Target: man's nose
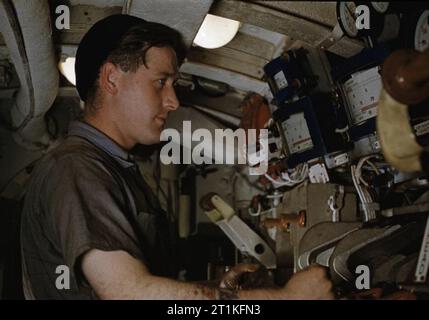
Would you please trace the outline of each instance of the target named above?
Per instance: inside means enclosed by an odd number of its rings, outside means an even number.
[[[179,106],[180,105],[174,88],[173,86],[168,88],[167,89],[164,98],[164,107],[165,107],[171,111],[172,111],[176,110]]]

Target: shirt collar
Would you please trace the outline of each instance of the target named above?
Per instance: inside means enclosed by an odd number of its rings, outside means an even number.
[[[79,121],[74,121],[69,124],[68,135],[71,136],[77,136],[85,139],[104,151],[114,158],[119,164],[125,168],[128,168],[135,165],[134,157],[121,147],[114,141],[104,133],[92,126],[86,123]]]

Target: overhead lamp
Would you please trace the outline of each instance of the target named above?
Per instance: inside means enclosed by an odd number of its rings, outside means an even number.
[[[205,48],[209,49],[213,49],[221,47],[225,45],[231,41],[237,33],[240,26],[240,22],[235,20],[225,18],[210,14],[207,14],[193,42],[196,45]]]
[[[75,86],[76,84],[75,67],[74,69],[75,63],[75,57],[62,57],[59,63],[58,62],[58,67],[62,75],[71,83]]]

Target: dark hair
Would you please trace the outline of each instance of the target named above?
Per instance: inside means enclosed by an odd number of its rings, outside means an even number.
[[[178,65],[182,63],[186,54],[186,48],[179,32],[165,25],[152,22],[146,22],[146,23],[131,27],[121,38],[117,45],[112,50],[101,65],[99,70],[104,63],[109,62],[119,66],[125,72],[129,71],[134,72],[142,65],[146,66],[146,54],[149,49],[153,47],[170,47],[175,51]],[[86,103],[86,108],[92,109],[94,102],[95,102],[98,88],[98,81],[99,69],[98,74],[92,85],[88,87]]]

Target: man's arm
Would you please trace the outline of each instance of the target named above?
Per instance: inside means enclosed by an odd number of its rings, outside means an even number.
[[[144,263],[123,251],[112,251],[108,252],[94,249],[86,253],[82,258],[81,267],[85,277],[100,299],[198,299],[202,300],[219,298],[219,289],[191,283],[151,275]],[[253,299],[328,299],[333,298],[331,291],[331,285],[326,276],[324,269],[317,267],[311,267],[294,275],[285,287],[277,289],[260,289],[239,291],[235,294],[222,293],[224,298]]]

